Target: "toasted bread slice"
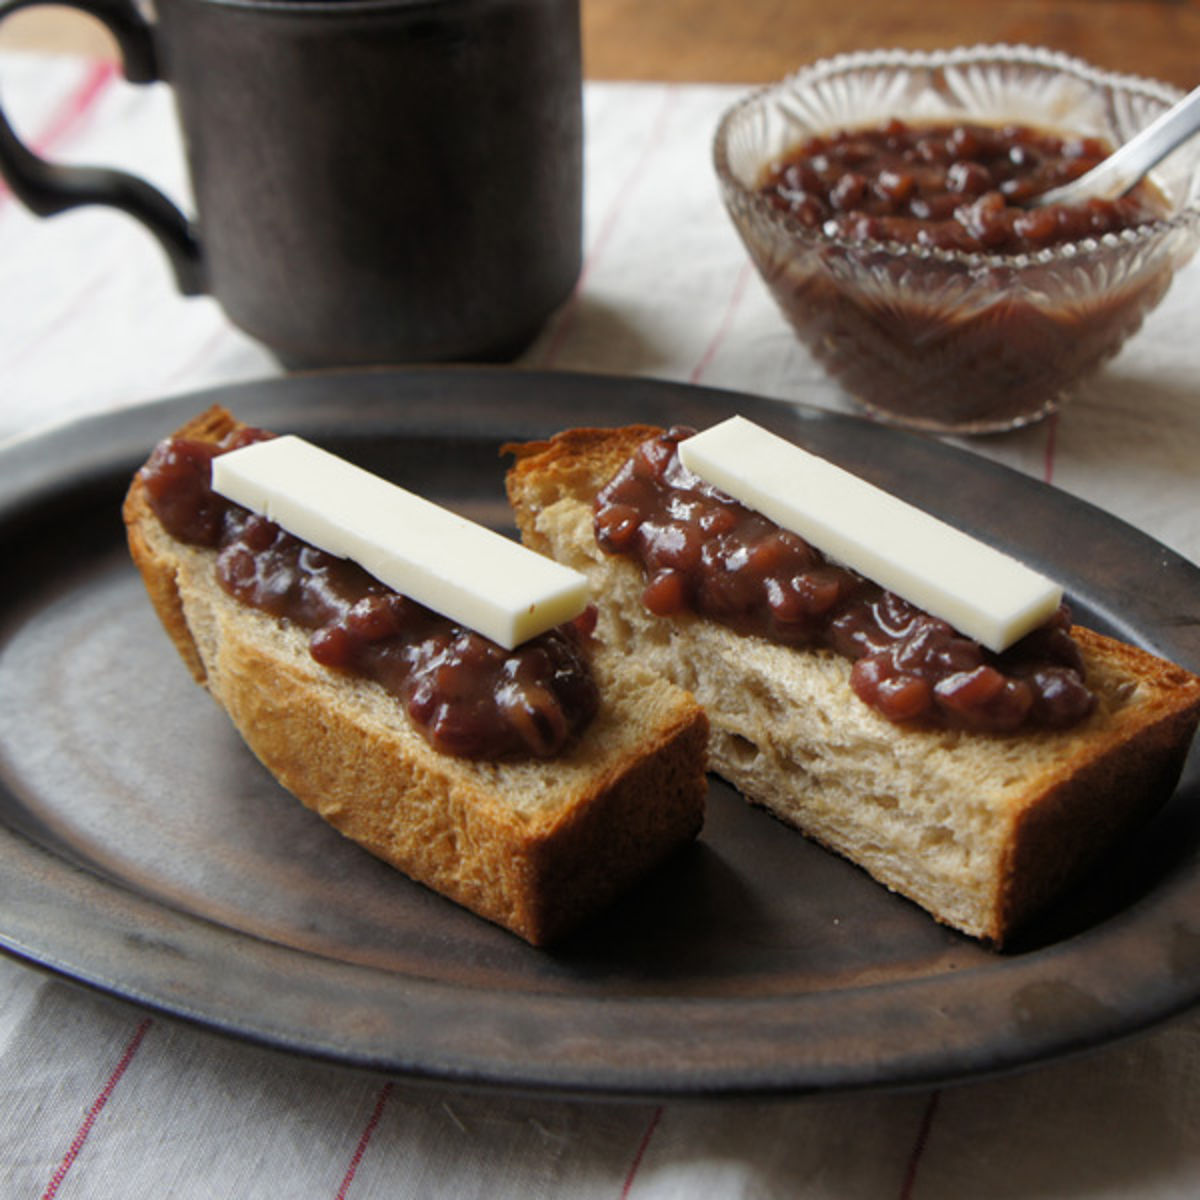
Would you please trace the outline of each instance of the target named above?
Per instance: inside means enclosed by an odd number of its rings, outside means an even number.
[[[855,862],[888,887],[912,899],[946,924],[999,946],[1126,833],[1149,816],[1173,788],[1200,715],[1200,678],[1141,650],[1077,626],[1073,632],[1084,656],[1089,684],[1099,697],[1096,709],[1083,723],[1064,731],[993,735],[954,730],[905,728],[889,721],[857,698],[850,687],[850,662],[828,650],[793,650],[688,614],[661,619],[642,605],[643,572],[632,560],[602,552],[593,535],[593,498],[643,440],[662,431],[648,425],[611,430],[572,430],[545,442],[507,448],[517,457],[507,479],[510,500],[526,544],[588,574],[601,609],[596,635],[608,646],[693,692],[707,710],[712,728],[710,765],[745,795],[812,838]]]
[[[322,667],[310,656],[308,632],[239,603],[220,587],[214,573],[215,551],[178,542],[168,535],[152,511],[141,478],[135,477],[123,506],[129,547],[161,622],[192,674],[226,711],[247,744],[284,787],[346,835],[413,878],[539,946],[560,937],[699,831],[703,820],[707,726],[705,715],[688,694],[619,655],[599,653],[593,663],[602,698],[596,717],[580,739],[554,760],[479,762],[438,754],[413,728],[399,703],[380,686],[366,679]],[[214,408],[179,431],[182,436],[218,442],[238,426],[231,414]]]

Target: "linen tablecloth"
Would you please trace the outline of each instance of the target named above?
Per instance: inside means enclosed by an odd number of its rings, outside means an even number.
[[[0,960],[0,1197],[374,1197],[823,1198],[1194,1197],[1200,1193],[1200,1018],[1188,1014],[1141,1035],[1066,1061],[944,1089],[759,1102],[612,1104],[431,1089],[258,1050],[89,993],[9,960]],[[852,407],[791,336],[748,262],[721,208],[708,158],[718,113],[746,88],[589,83],[586,88],[586,252],[581,282],[521,365],[648,376],[722,386],[838,410]],[[158,245],[125,216],[95,208],[40,222],[0,190],[0,446],[77,416],[279,372],[271,357],[230,326],[212,300],[177,297]],[[1098,504],[1194,561],[1200,560],[1200,265],[1187,268],[1138,338],[1057,418],[1024,432],[972,442],[973,450]],[[168,92],[126,85],[112,63],[11,53],[0,54],[0,90],[28,144],[59,160],[123,166],[145,175],[186,206],[188,190]]]

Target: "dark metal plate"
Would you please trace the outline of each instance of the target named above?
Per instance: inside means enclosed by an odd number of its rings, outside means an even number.
[[[575,424],[708,423],[739,410],[1021,556],[1064,582],[1079,617],[1194,668],[1200,667],[1200,570],[1097,509],[963,451],[860,421],[712,390],[640,380],[470,368],[320,374],[242,385],[81,422],[0,452],[0,548],[7,587],[0,594],[0,945],[23,960],[167,1014],[282,1050],[444,1083],[630,1097],[768,1094],[940,1082],[1016,1067],[1136,1031],[1200,999],[1200,766],[1193,755],[1178,792],[1151,827],[1008,953],[998,956],[953,933],[714,783],[703,838],[554,953],[538,952],[401,877],[343,839],[283,793],[255,762],[203,691],[193,686],[157,624],[125,553],[118,509],[129,476],[158,438],[216,399],[249,421],[307,436],[476,518],[507,527],[498,445]]]

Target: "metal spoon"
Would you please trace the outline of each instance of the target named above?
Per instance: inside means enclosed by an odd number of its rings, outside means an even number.
[[[1031,199],[1030,206],[1078,203],[1092,198],[1113,199],[1125,194],[1150,170],[1169,154],[1200,130],[1200,86],[1191,92],[1092,169],[1072,182],[1053,189]]]

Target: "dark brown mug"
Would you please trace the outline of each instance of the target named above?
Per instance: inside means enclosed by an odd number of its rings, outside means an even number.
[[[148,182],[120,171],[48,163],[24,147],[0,112],[0,172],[28,208],[43,217],[85,204],[111,205],[140,219],[163,244],[183,293],[213,295],[233,321],[289,365],[507,359],[529,343],[578,278],[581,258],[582,131],[579,0],[157,0],[155,21],[144,18],[135,0],[64,0],[101,20],[115,36],[131,82],[168,81],[175,99],[197,212],[190,220]],[[2,16],[46,0],[2,0]]]

